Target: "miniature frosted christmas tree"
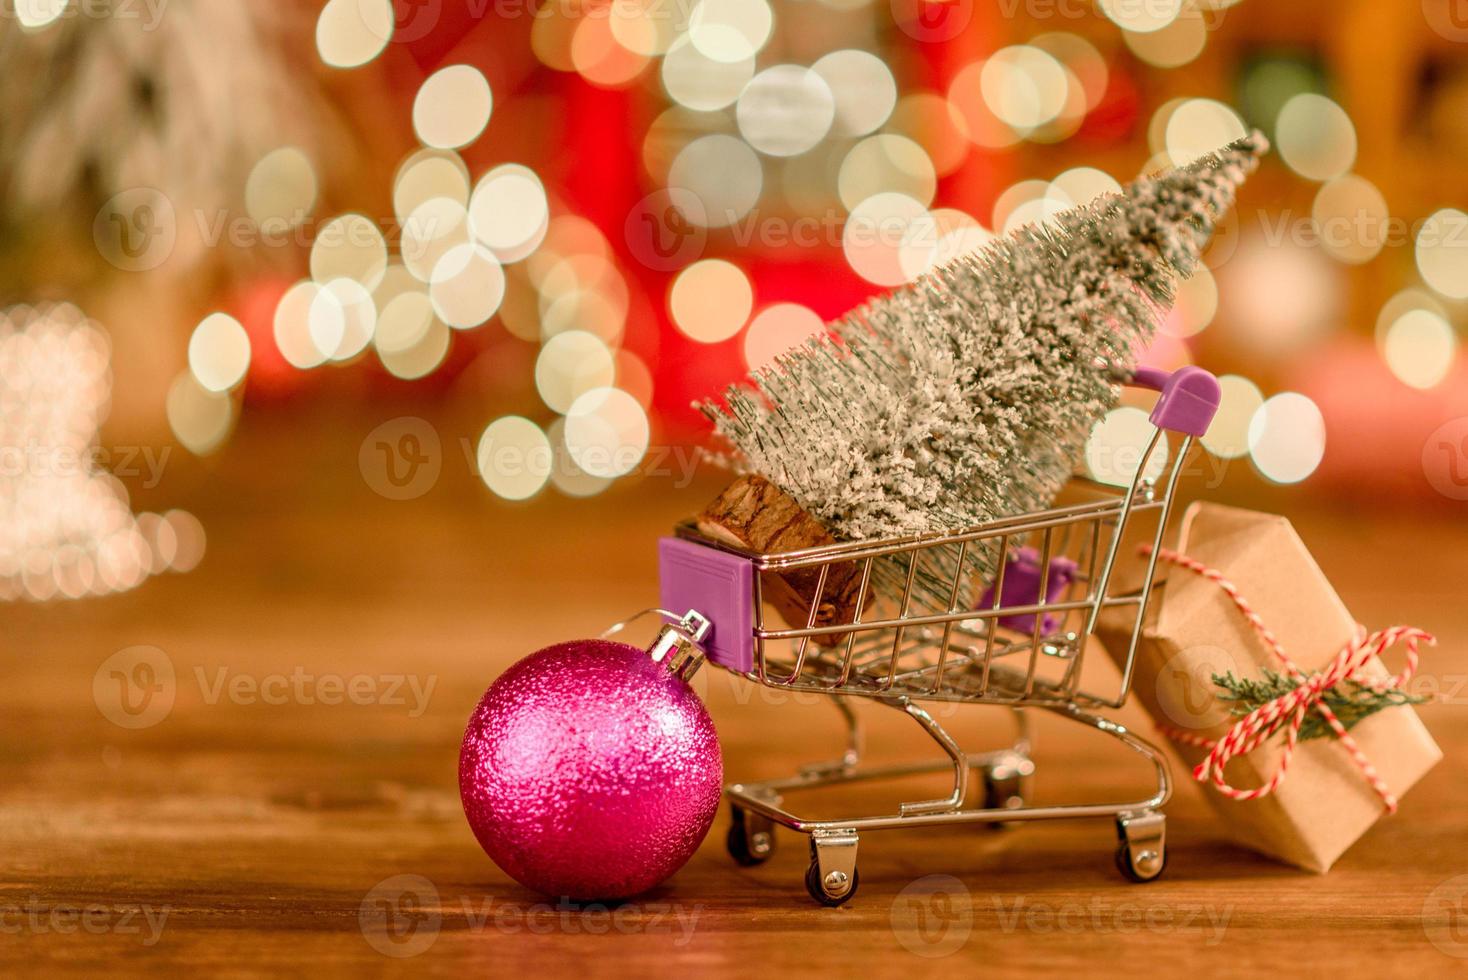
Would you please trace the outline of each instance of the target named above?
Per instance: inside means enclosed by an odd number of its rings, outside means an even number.
[[[1008,235],[852,312],[749,378],[753,386],[731,386],[722,403],[699,404],[732,448],[735,468],[767,479],[837,539],[860,540],[962,528],[1048,506],[1066,481],[1091,429],[1118,400],[1117,374],[1129,371],[1173,301],[1175,285],[1195,269],[1216,222],[1233,204],[1237,190],[1268,144],[1257,132],[1182,168],[1140,178],[1122,190]],[[737,485],[706,512],[703,527],[718,526],[748,546],[767,546],[724,517],[731,508],[757,511],[770,504],[768,487],[751,492],[747,485]]]

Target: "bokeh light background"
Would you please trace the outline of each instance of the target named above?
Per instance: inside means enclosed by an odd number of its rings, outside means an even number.
[[[1443,3],[1267,3],[1262,0],[570,0],[440,3],[434,0],[335,0],[286,6],[275,27],[289,63],[285,101],[329,106],[322,123],[268,130],[238,175],[212,174],[234,236],[199,247],[185,200],[172,200],[181,239],[156,268],[115,274],[191,284],[186,299],[155,315],[146,342],[169,371],[164,384],[135,386],[190,454],[226,454],[240,425],[329,398],[464,399],[483,405],[473,442],[486,494],[510,502],[547,494],[590,497],[639,472],[650,446],[701,444],[707,435],[691,403],[768,360],[858,302],[1009,230],[1114,190],[1138,174],[1187,161],[1258,126],[1275,146],[1144,359],[1166,368],[1197,362],[1224,376],[1225,406],[1204,443],[1219,458],[1248,462],[1253,479],[1325,494],[1445,502],[1424,470],[1441,427],[1468,413],[1468,385],[1459,343],[1468,292],[1468,199],[1459,162],[1468,146],[1468,35]],[[1117,463],[1146,436],[1145,402],[1128,400],[1095,430],[1085,460],[1095,477],[1123,482]],[[24,0],[14,6],[19,44],[67,27],[68,0]],[[504,473],[490,463],[505,446],[536,462]],[[207,119],[213,127],[244,126],[244,110]]]

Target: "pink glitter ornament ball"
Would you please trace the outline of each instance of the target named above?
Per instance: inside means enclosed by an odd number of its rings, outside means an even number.
[[[669,877],[691,857],[711,826],[721,797],[722,765],[715,727],[702,703],[684,679],[698,663],[656,662],[649,651],[606,640],[581,640],[544,648],[513,665],[488,689],[471,716],[462,745],[459,771],[462,806],[478,841],[495,863],[518,882],[543,894],[577,900],[619,899],[646,891]]]

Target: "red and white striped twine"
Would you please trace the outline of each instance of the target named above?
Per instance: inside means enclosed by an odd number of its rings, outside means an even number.
[[[1307,675],[1288,657],[1279,640],[1236,587],[1221,572],[1187,556],[1167,549],[1158,550],[1158,558],[1192,571],[1216,583],[1227,594],[1269,650],[1298,685],[1292,691],[1266,703],[1239,719],[1222,738],[1215,741],[1180,729],[1163,726],[1164,733],[1175,740],[1209,749],[1209,754],[1193,771],[1198,781],[1212,781],[1219,791],[1236,800],[1253,800],[1270,794],[1284,781],[1306,714],[1313,709],[1323,718],[1391,814],[1396,812],[1399,802],[1377,770],[1323,698],[1328,691],[1346,679],[1353,679],[1361,668],[1399,642],[1405,646],[1406,662],[1400,674],[1380,680],[1359,681],[1377,691],[1405,687],[1419,667],[1418,644],[1436,645],[1435,637],[1420,629],[1398,626],[1368,634],[1358,623],[1355,636],[1323,670]],[[1229,761],[1254,750],[1286,724],[1286,744],[1277,769],[1264,785],[1248,791],[1227,784],[1223,773]],[[1143,555],[1151,552],[1150,544],[1141,546]]]

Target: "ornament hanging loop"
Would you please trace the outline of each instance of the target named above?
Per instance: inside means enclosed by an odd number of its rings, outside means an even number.
[[[711,621],[695,610],[689,610],[683,615],[659,608],[648,608],[625,620],[615,624],[601,634],[601,639],[609,638],[644,616],[655,614],[675,622],[663,625],[648,650],[649,655],[653,661],[662,665],[681,680],[687,682],[694,676],[706,658],[701,644],[712,628]]]

